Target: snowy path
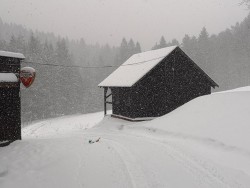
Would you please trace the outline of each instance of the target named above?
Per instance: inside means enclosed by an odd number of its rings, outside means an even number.
[[[38,122],[23,129],[23,140],[14,142],[8,147],[0,148],[0,188],[53,188],[57,187],[64,188],[98,188],[102,187],[113,188],[163,188],[167,187],[176,188],[248,188],[250,184],[250,141],[249,129],[250,95],[245,92],[241,94],[216,94],[199,99],[189,104],[169,115],[150,122],[133,123],[109,117],[103,118],[103,113],[98,113],[52,119]],[[213,123],[207,112],[214,113],[212,117],[216,119]],[[211,104],[217,105],[217,110],[211,111]],[[228,101],[236,108],[228,108]],[[100,137],[100,141],[90,144],[89,141],[95,141]],[[197,113],[200,118],[193,122],[193,117],[197,117]],[[236,113],[242,109],[241,113]],[[237,119],[233,119],[235,115]]]
[[[188,187],[235,187],[242,187],[236,180],[232,180],[232,176],[226,177],[219,170],[216,165],[201,158],[198,159],[179,148],[177,144],[172,141],[160,141],[156,138],[130,134],[121,134],[117,132],[112,132],[107,134],[102,132],[102,134],[98,133],[94,134],[86,134],[86,136],[95,137],[100,137],[112,147],[120,154],[122,160],[125,161],[126,169],[129,169],[131,180],[134,183],[135,187],[164,187],[168,186],[173,187],[183,187],[184,185]],[[177,177],[181,177],[181,182]]]

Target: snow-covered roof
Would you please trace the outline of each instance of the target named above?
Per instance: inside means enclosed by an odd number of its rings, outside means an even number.
[[[0,73],[0,82],[18,82],[18,79],[14,73]]]
[[[158,64],[176,48],[178,46],[173,46],[169,47],[163,48],[157,50],[153,50],[135,54],[132,56],[124,63],[97,86],[101,87],[130,87],[134,85],[137,82],[146,74],[151,70]]]
[[[6,57],[10,57],[22,59],[25,59],[25,56],[23,54],[19,53],[10,52],[4,51],[0,51],[0,56]]]

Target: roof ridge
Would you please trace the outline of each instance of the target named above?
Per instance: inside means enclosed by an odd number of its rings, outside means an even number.
[[[133,54],[131,57],[136,55],[145,53],[155,51],[161,50],[174,47],[176,48],[179,46],[177,45],[172,45],[174,46],[169,46],[157,49],[146,50],[146,51],[141,52]]]
[[[137,62],[137,63],[123,64],[119,66],[130,66],[143,63],[150,61],[156,60],[162,58],[167,57],[165,56],[167,55],[163,56],[151,59],[143,61]]]

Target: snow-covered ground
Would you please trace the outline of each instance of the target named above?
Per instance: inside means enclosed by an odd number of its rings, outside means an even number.
[[[23,141],[17,141],[6,147],[0,149],[0,188],[8,188],[16,187],[21,188],[53,188],[58,187],[62,188],[103,187],[113,188],[128,187],[137,187],[206,188],[248,188],[250,184],[250,91],[242,89],[229,92],[215,94],[198,98],[181,107],[169,114],[151,121],[135,123],[113,118],[108,116],[103,119],[103,112],[98,113],[52,119],[39,122],[23,128]]]

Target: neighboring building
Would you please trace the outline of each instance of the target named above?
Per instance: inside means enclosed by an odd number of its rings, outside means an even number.
[[[2,51],[0,51],[0,141],[11,141],[21,139],[21,117],[20,94],[20,81],[19,83],[20,64],[21,60],[25,58],[22,54]]]
[[[211,89],[219,86],[200,68],[177,46],[169,47],[145,52],[133,55],[116,70],[97,86],[104,88],[104,97],[105,115],[106,113],[106,103],[112,103],[113,116],[131,120],[138,120],[151,118],[161,116],[172,111],[178,107],[199,96],[211,94]],[[112,95],[112,102],[107,102],[106,99]],[[107,96],[108,89],[112,92]]]

